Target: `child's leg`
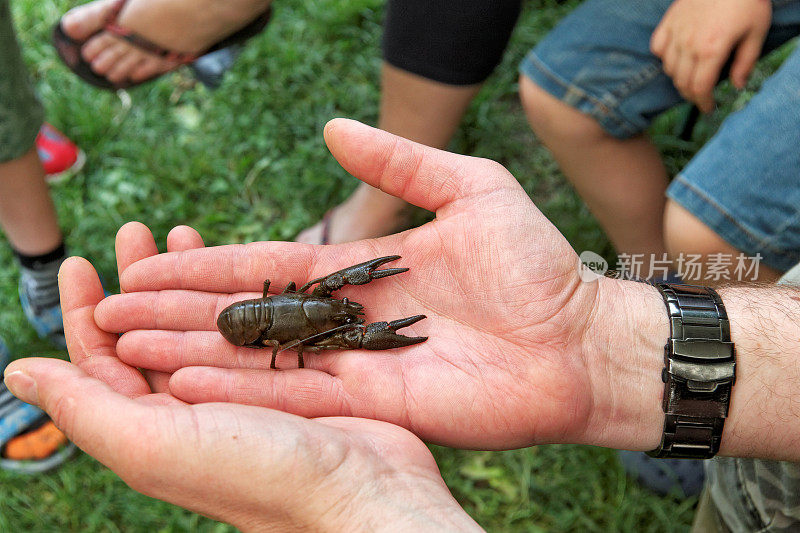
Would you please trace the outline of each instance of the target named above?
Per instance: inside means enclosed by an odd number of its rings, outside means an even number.
[[[669,201],[665,219],[666,246],[673,256],[684,261],[691,255],[702,255],[705,270],[693,273],[692,280],[705,284],[718,284],[727,281],[773,281],[800,261],[800,154],[796,135],[800,128],[800,51],[796,50],[743,109],[729,116],[715,135],[673,181],[668,191]],[[751,257],[760,254],[757,276]],[[797,19],[800,23],[800,9],[796,9]]]
[[[63,346],[63,329],[58,297],[57,278],[58,267],[65,254],[62,235],[57,224],[56,213],[44,180],[45,174],[34,145],[36,136],[42,124],[43,112],[32,91],[14,34],[7,0],[0,0],[0,225],[15,251],[21,266],[20,297],[27,316],[40,334]]]
[[[382,73],[382,96],[378,128],[433,147],[444,148],[448,145],[457,128],[466,109],[481,85],[457,86],[436,82],[399,69],[384,62]],[[299,234],[296,238],[296,242],[321,243],[325,231],[328,243],[337,243],[382,236],[394,232],[402,223],[403,211],[407,204],[402,200],[362,183],[348,199],[331,211],[326,219]]]
[[[8,0],[0,0],[0,224],[11,244],[19,252],[35,255],[47,252],[55,248],[63,240],[56,221],[56,215],[44,178],[45,174],[34,147],[35,139],[43,122],[43,110],[33,92],[20,52],[12,24]]]
[[[562,168],[604,227],[619,252],[662,255],[666,249],[681,268],[680,253],[720,253],[757,252],[766,242],[735,238],[729,228],[736,226],[736,220],[729,220],[727,224],[702,216],[693,208],[688,211],[671,203],[664,221],[666,172],[656,149],[642,134],[652,118],[682,100],[663,70],[660,61],[648,51],[650,37],[671,1],[660,0],[633,3],[616,0],[590,0],[577,9],[531,52],[522,65],[521,93],[532,128],[554,153]],[[705,167],[706,174],[719,177],[721,188],[740,187],[732,178],[737,172],[722,160],[737,161],[737,168],[753,167],[743,162],[759,159],[773,161],[784,159],[782,154],[771,160],[768,152],[776,145],[753,150],[756,140],[743,132],[737,153],[720,149],[721,157]],[[800,32],[800,7],[776,7],[764,50],[773,49]],[[782,263],[773,258],[765,262],[774,269],[762,268],[759,279],[773,279]],[[755,197],[739,196],[742,205],[758,207]],[[700,279],[688,274],[686,280],[713,284],[716,280]],[[699,160],[707,160],[708,147],[698,156]],[[765,131],[759,138],[776,139]],[[747,179],[758,184],[758,177],[750,175]],[[713,199],[717,191],[709,191],[708,196]],[[665,223],[667,243],[663,241]]]
[[[63,239],[58,225],[55,210],[44,177],[44,171],[35,148],[30,148],[24,155],[13,160],[0,163],[0,225],[14,250],[21,254],[33,256],[41,255],[51,251],[61,244]]]
[[[378,127],[395,134],[437,148],[446,148],[459,125],[465,111],[485,80],[499,63],[520,11],[521,0],[467,0],[455,3],[442,0],[390,0],[388,4],[383,45],[385,61],[382,70],[382,93]],[[320,243],[324,234],[331,244],[382,236],[397,230],[402,224],[402,212],[406,203],[362,183],[350,198],[330,212],[326,219],[296,236],[297,242]]]
[[[536,85],[528,77],[522,77],[520,83],[521,98],[533,130],[554,155],[562,171],[569,179],[606,232],[618,252],[641,254],[643,259],[655,254],[660,257],[666,252],[662,230],[667,174],[658,151],[646,137],[640,135],[627,139],[619,139],[607,134],[593,118],[560,101]],[[640,275],[648,276],[648,264],[643,263]]]
[[[681,101],[669,78],[661,72],[659,60],[649,53],[649,38],[670,3],[666,0],[652,0],[634,3],[614,0],[589,0],[570,15],[533,50],[522,64],[520,88],[522,101],[533,130],[554,155],[562,170],[575,187],[605,230],[618,252],[660,256],[666,252],[662,230],[667,174],[657,150],[642,133],[653,116]],[[649,268],[646,262],[638,275],[649,276]]]

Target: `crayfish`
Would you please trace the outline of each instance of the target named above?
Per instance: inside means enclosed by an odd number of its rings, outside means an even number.
[[[409,337],[395,333],[400,328],[411,325],[425,318],[424,314],[388,322],[363,323],[364,306],[347,298],[339,299],[331,297],[331,293],[347,285],[362,285],[377,279],[406,272],[408,268],[375,269],[386,263],[397,260],[401,256],[388,256],[358,264],[308,282],[298,290],[292,281],[281,294],[268,296],[269,278],[264,283],[262,298],[240,301],[229,306],[220,313],[217,322],[218,329],[227,340],[234,345],[255,348],[272,348],[271,368],[276,369],[276,356],[280,349],[297,348],[299,369],[304,367],[303,350],[315,352],[325,349],[357,349],[380,350],[402,347],[424,342],[428,337]],[[319,284],[310,294],[305,292],[315,284]]]

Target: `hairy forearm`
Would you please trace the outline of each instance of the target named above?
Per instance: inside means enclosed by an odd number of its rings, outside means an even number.
[[[737,374],[721,444],[720,455],[800,461],[800,290],[771,286],[767,287],[729,287],[718,290],[728,313],[732,340],[736,347]],[[663,384],[660,373],[664,365],[664,347],[670,332],[666,309],[658,289],[645,284],[603,279],[598,288],[597,310],[586,338],[588,364],[593,368],[592,385],[595,392],[595,408],[584,437],[587,443],[634,450],[647,450],[657,447],[663,429],[664,415],[662,408]]]
[[[718,291],[727,309],[731,325],[731,337],[736,346],[737,360],[737,380],[732,390],[730,413],[725,425],[720,453],[724,455],[796,461],[800,461],[800,290],[784,287],[773,286],[761,288],[723,288]]]

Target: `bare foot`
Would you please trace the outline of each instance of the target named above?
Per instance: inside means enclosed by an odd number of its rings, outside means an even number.
[[[228,0],[221,2],[214,0],[128,0],[118,18],[119,25],[167,50],[185,53],[196,53],[204,51],[220,40],[243,27],[266,10],[270,0]],[[105,25],[118,0],[97,0],[70,10],[62,19],[62,27],[67,35],[78,41],[88,40],[81,49],[82,55],[96,73],[117,84],[127,81],[140,82],[174,69],[180,64],[174,60],[165,59],[150,53],[118,37],[106,32],[99,32]]]
[[[386,194],[375,188],[362,184],[350,198],[330,211],[327,217],[328,233],[328,244],[334,244],[384,236],[399,230],[406,221],[403,211],[407,204],[403,201]],[[326,221],[322,220],[299,234],[293,239],[297,242],[312,244],[322,244]]]

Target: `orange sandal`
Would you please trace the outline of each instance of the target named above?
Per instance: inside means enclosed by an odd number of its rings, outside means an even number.
[[[3,451],[3,458],[14,461],[37,460],[43,460],[50,456],[60,448],[66,445],[68,441],[67,437],[58,429],[52,421],[47,420],[39,427],[12,439],[7,443]]]
[[[25,473],[38,473],[51,469],[61,464],[77,449],[45,414],[37,407],[25,403],[14,397],[0,380],[0,468]],[[8,350],[0,337],[0,372],[8,365]]]

